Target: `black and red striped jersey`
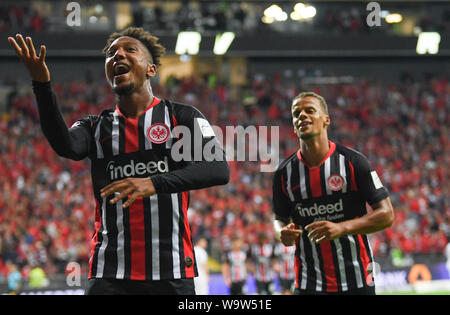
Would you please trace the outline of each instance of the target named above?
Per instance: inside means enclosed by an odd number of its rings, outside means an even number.
[[[274,253],[277,258],[280,265],[279,278],[285,280],[294,280],[295,278],[294,264],[295,260],[295,251],[296,251],[294,246],[288,246],[290,247],[285,246],[281,243],[277,243],[275,247],[275,251]]]
[[[388,192],[383,186],[376,172],[372,167],[366,157],[354,150],[330,141],[330,149],[320,166],[310,167],[303,161],[300,150],[293,154],[282,163],[274,174],[273,183],[273,210],[277,218],[287,223],[292,220],[298,227],[302,229],[312,222],[324,220],[335,222],[340,222],[363,216],[367,213],[366,203],[374,204],[388,197]],[[331,241],[326,241],[319,244],[313,243],[307,238],[307,233],[303,233],[296,243],[295,269],[296,273],[296,286],[299,290],[329,292],[343,292],[373,285],[372,279],[368,274],[373,257],[367,235],[346,235]]]
[[[254,244],[250,246],[250,257],[253,262],[254,266],[254,276],[257,281],[264,282],[272,282],[274,277],[273,278],[273,274],[272,261],[274,257],[274,245],[270,243],[263,244]]]
[[[228,264],[229,268],[229,275],[231,283],[245,282],[247,279],[247,260],[248,256],[246,252],[242,250],[227,250],[222,255],[222,264]]]
[[[94,195],[96,203],[94,232],[91,243],[91,249],[89,278],[107,278],[141,280],[156,280],[192,278],[198,274],[187,213],[189,205],[189,190],[197,189],[224,184],[228,181],[229,171],[224,152],[219,145],[215,148],[220,151],[224,159],[206,161],[203,156],[194,158],[194,146],[203,147],[212,141],[217,141],[204,116],[192,106],[155,98],[143,114],[134,119],[125,117],[118,108],[103,111],[100,115],[92,115],[77,121],[71,128],[67,128],[58,109],[50,84],[33,82],[43,131],[54,150],[61,156],[77,160],[89,157]],[[149,197],[138,198],[127,208],[121,207],[126,198],[114,204],[109,204],[114,195],[103,198],[100,195],[100,189],[113,182],[128,177],[151,177],[157,193]],[[176,126],[184,126],[191,134],[182,134],[191,137],[192,147],[184,146],[178,151],[187,150],[191,160],[173,158],[172,147],[176,145],[178,138],[174,131]]]

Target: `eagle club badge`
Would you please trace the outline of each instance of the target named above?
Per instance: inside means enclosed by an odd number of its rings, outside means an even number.
[[[164,143],[169,137],[170,132],[168,126],[162,123],[155,123],[148,128],[147,132],[147,136],[149,140],[153,143],[158,144]]]
[[[328,187],[333,191],[337,191],[341,190],[344,186],[345,181],[343,177],[341,175],[337,174],[333,175],[332,175],[328,178],[327,183]]]

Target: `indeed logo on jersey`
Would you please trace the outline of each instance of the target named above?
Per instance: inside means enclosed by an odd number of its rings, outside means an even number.
[[[305,207],[303,208],[301,203],[296,204],[296,210],[298,211],[299,215],[305,218],[310,217],[314,217],[315,220],[319,219],[320,220],[331,220],[340,219],[344,217],[344,213],[339,213],[344,210],[343,204],[343,200],[341,198],[337,203],[325,204],[317,205],[319,204],[315,203],[310,207]],[[318,217],[326,215],[326,217]]]
[[[114,161],[109,162],[106,169],[110,176],[111,181],[127,177],[139,176],[146,175],[150,175],[158,173],[167,173],[169,170],[169,166],[167,156],[161,161],[150,161],[146,163],[140,162],[136,163],[134,160],[130,160],[130,163],[124,165],[116,166]]]

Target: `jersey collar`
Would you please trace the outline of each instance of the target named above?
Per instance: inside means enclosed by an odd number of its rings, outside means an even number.
[[[139,115],[139,117],[146,113],[147,111],[155,106],[161,102],[161,99],[160,99],[155,96],[154,95],[152,103],[148,106],[144,112]],[[115,112],[119,114],[125,118],[128,119],[125,115],[122,114],[118,106],[119,105],[116,105]]]
[[[309,168],[314,168],[319,167],[334,153],[336,148],[336,144],[333,142],[329,140],[328,139],[329,145],[329,150],[324,158],[318,166],[314,167],[312,167],[307,163],[303,160],[301,153],[301,149],[300,148],[297,152],[297,156],[299,160]]]

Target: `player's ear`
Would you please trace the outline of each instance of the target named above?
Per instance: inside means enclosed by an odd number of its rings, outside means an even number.
[[[151,78],[155,76],[157,72],[157,68],[156,65],[150,62],[148,62],[147,67],[147,71],[146,73],[147,79]]]
[[[330,125],[331,121],[330,117],[329,115],[325,115],[324,123],[325,127],[328,127]]]

